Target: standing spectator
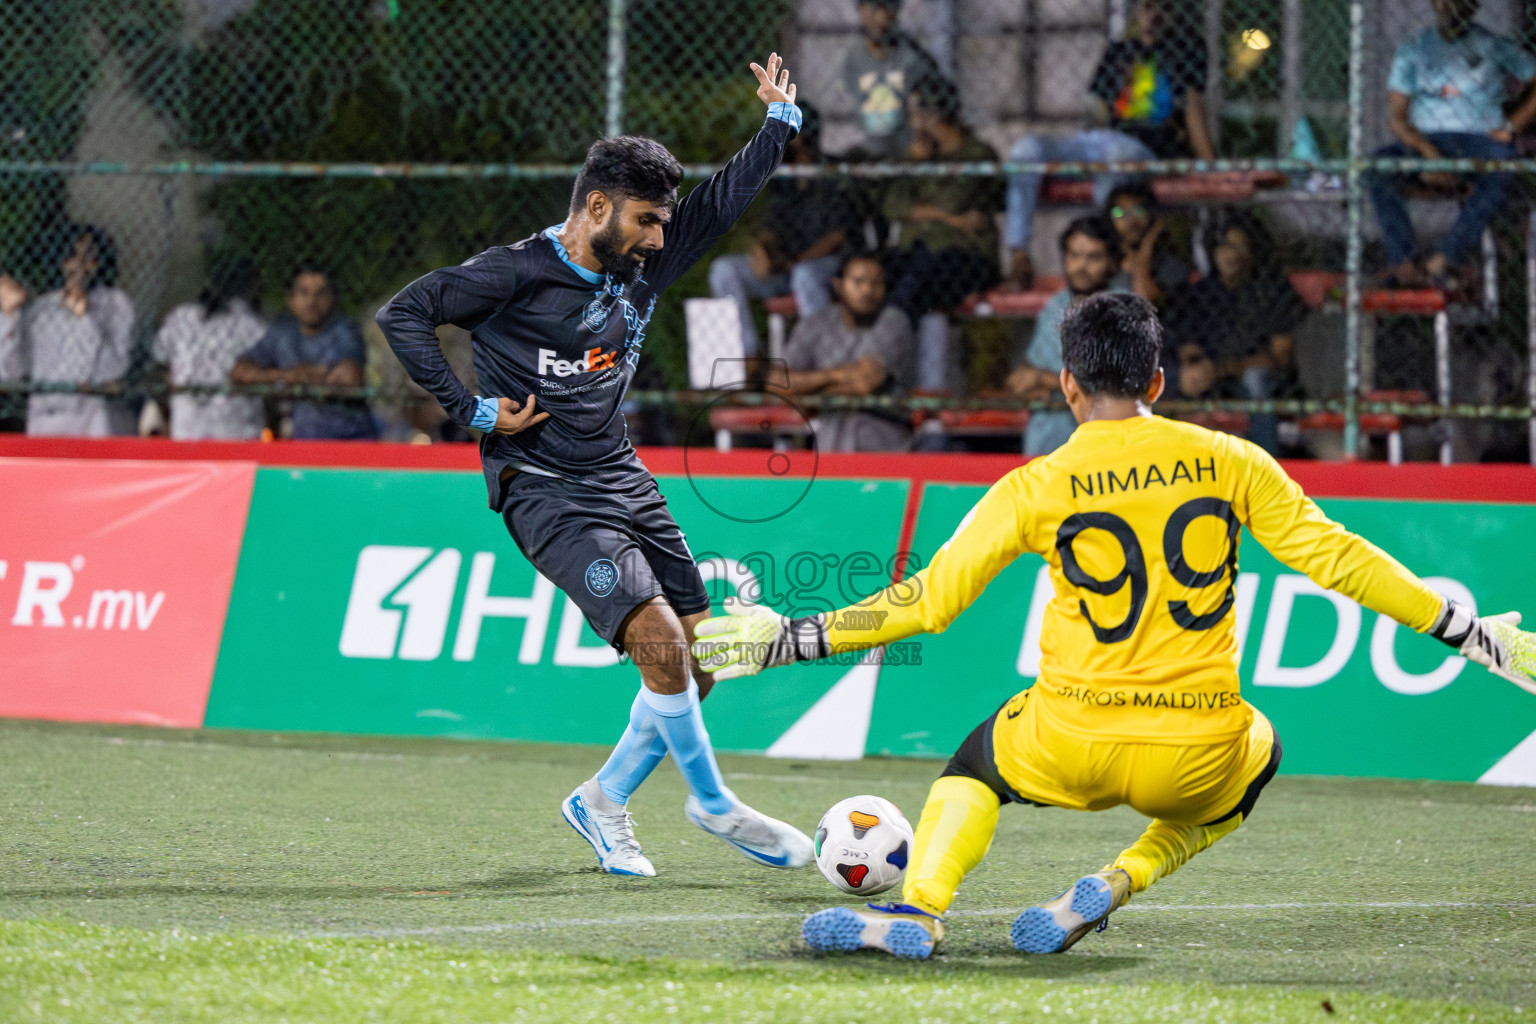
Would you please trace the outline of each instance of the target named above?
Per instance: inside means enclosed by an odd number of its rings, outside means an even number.
[[[857,6],[862,35],[845,54],[843,76],[848,93],[857,100],[864,141],[853,155],[878,159],[900,159],[906,152],[910,142],[908,96],[924,81],[944,78],[936,62],[916,41],[896,27],[902,0],[860,0]]]
[[[1123,255],[1121,270],[1128,280],[1131,290],[1164,312],[1170,298],[1189,282],[1190,268],[1188,260],[1178,251],[1181,247],[1175,236],[1188,240],[1187,228],[1160,211],[1151,186],[1146,181],[1131,181],[1117,186],[1110,194],[1105,211],[1118,231]]]
[[[1106,217],[1095,215],[1074,220],[1063,233],[1060,240],[1065,287],[1052,296],[1037,318],[1032,340],[1006,381],[1009,389],[1021,399],[1043,400],[1060,393],[1060,375],[1063,368],[1061,326],[1068,311],[1093,295],[1108,291],[1129,291],[1119,271],[1121,263],[1120,234]],[[1070,410],[1033,410],[1025,430],[1024,453],[1029,456],[1047,455],[1066,441],[1077,425]]]
[[[748,299],[794,294],[800,316],[811,316],[827,308],[831,300],[828,286],[857,217],[845,182],[827,177],[805,178],[774,177],[766,185],[768,210],[764,225],[749,253],[717,257],[709,265],[709,281],[714,297],[732,297],[737,303],[746,355],[758,355],[760,346]],[[812,106],[802,103],[803,126],[786,148],[785,163],[803,165],[820,164],[820,117]]]
[[[24,382],[27,376],[27,362],[23,342],[23,313],[28,294],[26,289],[6,268],[0,267],[0,384],[15,385]],[[24,402],[21,392],[3,391],[0,395],[0,432],[20,432],[25,429]]]
[[[239,358],[229,376],[235,384],[313,385],[355,387],[362,386],[365,349],[357,322],[336,312],[336,292],[330,271],[320,263],[302,262],[291,275],[287,299],[288,313],[276,319],[257,343]],[[303,400],[293,403],[292,436],[297,439],[374,439],[378,433],[365,402],[359,398],[321,401]]]
[[[179,305],[168,314],[154,341],[154,359],[169,368],[171,382],[175,387],[227,385],[234,362],[260,340],[268,326],[255,310],[260,289],[257,268],[249,258],[226,258],[215,264],[208,282],[196,302]],[[253,439],[259,437],[266,422],[261,398],[207,393],[175,393],[170,401],[172,439],[182,440],[213,439]]]
[[[919,331],[919,379],[925,389],[940,386],[948,364],[948,323],[942,315],[924,315],[957,307],[969,294],[987,289],[999,279],[996,214],[1001,204],[1001,188],[995,179],[978,176],[947,175],[902,177],[892,184],[885,203],[886,218],[900,224],[903,249],[895,263],[901,268],[890,291],[890,303],[905,312]],[[943,162],[996,162],[997,152],[974,136],[961,120],[957,88],[944,79],[931,79],[919,85],[908,100],[913,137],[910,153],[913,160]]]
[[[1396,142],[1375,152],[1381,157],[1510,159],[1516,155],[1512,138],[1536,120],[1536,87],[1507,119],[1503,111],[1509,77],[1529,86],[1536,84],[1536,60],[1516,43],[1473,22],[1480,0],[1431,0],[1437,24],[1402,44],[1394,56],[1388,82],[1388,122]],[[1472,187],[1452,228],[1422,267],[1414,262],[1416,241],[1401,189],[1411,175],[1371,174],[1366,178],[1383,236],[1389,283],[1412,288],[1428,281],[1438,287],[1454,287],[1453,271],[1469,253],[1504,202],[1512,177],[1505,172],[1474,175]],[[1460,180],[1454,173],[1427,172],[1417,176],[1426,186],[1453,189]]]
[[[789,339],[786,351],[790,390],[796,394],[901,396],[911,388],[913,369],[913,337],[910,322],[903,312],[885,305],[886,284],[883,267],[874,254],[860,253],[844,258],[831,283],[838,301],[818,314],[799,320]],[[817,448],[826,451],[902,451],[910,445],[909,418],[902,414],[867,411],[823,412],[818,415]]]
[[[1125,39],[1109,42],[1091,81],[1090,92],[1102,104],[1109,127],[1076,132],[1067,136],[1025,136],[1016,141],[1010,155],[1014,162],[1089,161],[1111,162],[1191,157],[1210,161],[1216,157],[1209,133],[1205,101],[1207,54],[1202,38],[1177,22],[1171,0],[1138,0],[1134,25]],[[1029,251],[1043,175],[1023,172],[1009,178],[1005,240],[1012,255],[1007,285],[1023,290],[1032,283],[1034,270]],[[1100,208],[1107,203],[1110,191],[1124,176],[1105,174],[1095,176],[1094,201]]]
[[[31,377],[34,384],[102,386],[120,383],[128,371],[135,311],[130,297],[116,287],[117,253],[114,242],[101,228],[82,224],[64,232],[58,262],[61,287],[39,297],[25,319],[25,341],[31,352]],[[28,402],[27,434],[34,436],[106,436],[127,432],[126,417],[105,394],[33,393]]]
[[[1306,308],[1277,261],[1273,240],[1261,222],[1245,210],[1223,210],[1210,226],[1205,242],[1216,273],[1189,287],[1168,333],[1177,353],[1176,394],[1183,398],[1220,397],[1261,400],[1279,397],[1294,378],[1292,333],[1305,317]],[[1251,415],[1249,439],[1274,455],[1279,451],[1278,420],[1272,413]]]

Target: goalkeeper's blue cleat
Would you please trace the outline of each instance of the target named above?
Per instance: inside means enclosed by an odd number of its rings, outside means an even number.
[[[903,959],[927,959],[944,932],[942,919],[910,905],[890,903],[883,905],[869,904],[863,908],[836,907],[813,914],[803,923],[802,934],[809,947],[824,952],[845,952],[863,949],[875,949]]]
[[[1092,930],[1102,931],[1107,927],[1109,915],[1130,899],[1130,877],[1124,870],[1112,868],[1083,877],[1057,898],[1026,910],[1015,919],[1010,934],[1014,947],[1025,953],[1063,953]]]

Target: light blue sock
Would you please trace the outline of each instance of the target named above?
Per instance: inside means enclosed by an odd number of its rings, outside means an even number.
[[[696,684],[690,679],[686,693],[665,695],[642,688],[641,697],[653,714],[653,718],[678,768],[693,794],[707,813],[719,814],[729,810],[736,801],[735,795],[724,785],[702,718]]]
[[[666,756],[667,747],[659,732],[655,718],[643,697],[645,690],[643,686],[632,705],[628,726],[605,764],[596,777],[605,795],[618,804],[624,804]]]

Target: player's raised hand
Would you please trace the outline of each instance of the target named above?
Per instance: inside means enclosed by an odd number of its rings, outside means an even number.
[[[825,627],[819,615],[794,620],[759,606],[748,605],[728,597],[725,604],[729,614],[702,620],[695,627],[694,655],[703,670],[722,680],[758,674],[763,668],[824,657],[829,651]]]
[[[748,65],[760,84],[756,94],[766,104],[780,102],[795,103],[796,87],[789,79],[789,73],[782,69],[782,58],[776,53],[771,53],[768,59],[766,69],[755,63]]]
[[[536,412],[536,398],[530,394],[525,405],[507,397],[498,398],[499,409],[496,423],[493,429],[494,433],[511,435],[521,432],[548,419],[550,414],[546,412]]]

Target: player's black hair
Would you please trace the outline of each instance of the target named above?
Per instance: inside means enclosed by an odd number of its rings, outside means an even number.
[[[288,276],[286,289],[290,294],[296,285],[298,278],[306,274],[318,274],[324,276],[333,293],[338,292],[336,279],[334,274],[328,265],[317,261],[305,260],[295,265]]]
[[[1154,190],[1149,182],[1143,179],[1133,179],[1116,185],[1107,196],[1107,209],[1120,204],[1118,200],[1127,199],[1134,200],[1149,211],[1155,210],[1158,205]]]
[[[1099,293],[1068,310],[1061,327],[1063,365],[1075,378],[1087,396],[1103,395],[1119,398],[1135,398],[1145,395],[1155,377],[1162,345],[1162,330],[1155,308],[1146,300],[1131,293]]]
[[[941,76],[929,74],[918,79],[911,91],[911,101],[921,109],[933,113],[946,123],[956,125],[961,121],[961,103],[959,91],[955,84]]]
[[[1102,214],[1093,214],[1074,219],[1061,234],[1059,244],[1061,252],[1065,254],[1070,238],[1077,234],[1101,242],[1106,248],[1110,259],[1117,267],[1123,257],[1119,233],[1110,219]]]
[[[614,200],[616,207],[629,197],[662,206],[675,205],[677,189],[683,177],[682,167],[664,146],[651,139],[635,136],[617,136],[600,139],[591,145],[574,185],[569,209],[573,214],[585,208],[586,198],[592,191],[600,191]]]
[[[226,310],[231,301],[238,298],[255,305],[260,289],[259,273],[253,260],[244,256],[224,256],[215,261],[209,275],[208,282],[197,297],[205,316],[214,316]]]

